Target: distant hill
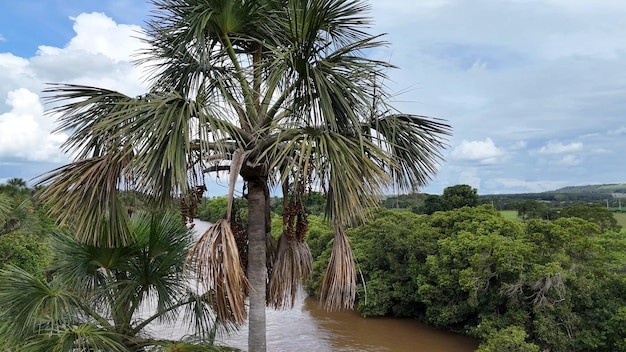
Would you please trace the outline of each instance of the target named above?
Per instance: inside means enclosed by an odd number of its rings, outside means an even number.
[[[603,194],[622,193],[626,193],[626,184],[602,184],[600,185],[595,185],[573,186],[569,186],[558,189],[547,193],[594,193]]]
[[[557,207],[580,204],[595,204],[609,207],[622,207],[621,201],[626,198],[626,184],[603,184],[599,185],[569,186],[555,190],[536,193],[502,194],[493,194],[480,196],[482,202],[492,204],[501,210],[514,209],[517,202],[525,200],[534,200],[543,202],[553,207]]]

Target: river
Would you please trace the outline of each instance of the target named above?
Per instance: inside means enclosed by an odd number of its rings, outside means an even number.
[[[274,352],[311,351],[316,352],[376,352],[380,351],[401,352],[467,352],[474,351],[478,344],[476,340],[448,332],[440,331],[410,319],[399,319],[383,317],[371,318],[364,318],[354,311],[328,312],[320,307],[316,299],[301,297],[296,301],[294,309],[282,310],[267,309],[267,351]],[[247,325],[243,325],[239,331],[231,335],[218,337],[216,343],[239,348],[245,350],[247,346]],[[182,322],[173,326],[163,326],[155,327],[160,337],[178,338],[187,334],[182,327],[186,325]],[[209,223],[197,222],[196,228],[198,232],[205,230]]]

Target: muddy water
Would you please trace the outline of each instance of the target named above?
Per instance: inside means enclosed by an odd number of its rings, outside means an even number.
[[[301,351],[322,352],[473,352],[479,344],[474,340],[452,333],[436,330],[410,319],[378,318],[362,318],[355,311],[328,312],[321,308],[316,300],[309,298],[297,300],[294,308],[290,310],[267,310],[267,351],[272,352],[297,352]],[[218,337],[216,343],[239,348],[245,351],[247,347],[247,325],[243,325],[239,331],[227,336]],[[153,327],[156,337],[180,338],[186,335],[185,324],[181,322],[173,326]]]
[[[436,330],[410,319],[378,318],[362,318],[355,311],[326,312],[315,299],[300,297],[292,310],[267,310],[267,350],[271,352],[313,351],[318,352],[376,352],[380,351],[401,352],[469,352],[478,348],[475,340],[451,333]],[[218,338],[218,343],[240,348],[246,350],[248,325],[243,325],[238,333]],[[176,326],[159,327],[157,336],[180,337],[186,334],[182,322]],[[197,230],[201,231],[209,225],[205,223],[197,223]]]

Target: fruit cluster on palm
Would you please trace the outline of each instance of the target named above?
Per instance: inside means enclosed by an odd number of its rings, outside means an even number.
[[[367,57],[386,42],[367,33],[370,21],[366,14],[370,6],[360,0],[152,0],[156,10],[147,25],[148,49],[141,53],[138,63],[150,68],[150,92],[136,98],[101,88],[59,84],[46,90],[60,123],[59,131],[72,133],[64,148],[77,156],[75,161],[46,175],[41,181],[46,187],[42,194],[63,222],[72,222],[79,241],[104,247],[126,246],[130,238],[126,224],[129,215],[116,197],[122,188],[137,190],[161,206],[194,197],[208,172],[228,172],[231,199],[238,178],[242,178],[248,203],[248,219],[245,231],[232,231],[238,222],[231,215],[215,224],[196,246],[188,259],[213,295],[223,320],[243,322],[249,310],[249,350],[265,350],[265,305],[283,306],[310,267],[302,237],[293,234],[286,223],[277,253],[268,253],[270,189],[282,189],[285,197],[296,199],[310,188],[326,194],[326,218],[336,226],[335,247],[322,294],[329,309],[352,306],[354,298],[354,268],[343,228],[368,216],[367,211],[393,183],[402,190],[423,186],[434,173],[450,126],[436,119],[396,112],[390,105],[382,83],[390,64]],[[239,259],[241,249],[248,253],[245,269]],[[244,236],[245,248],[237,247],[236,235]]]

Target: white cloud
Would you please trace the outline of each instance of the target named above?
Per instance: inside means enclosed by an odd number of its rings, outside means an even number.
[[[0,42],[5,42],[6,40],[6,39],[0,32]]]
[[[528,192],[541,192],[558,189],[559,188],[567,185],[566,181],[541,180],[539,181],[527,181],[522,179],[514,178],[495,178],[493,181],[496,183],[501,185],[512,192],[519,192],[525,190]],[[507,193],[505,189],[501,193]]]
[[[484,164],[491,164],[497,162],[504,154],[504,152],[496,146],[490,138],[487,138],[482,141],[471,141],[463,140],[460,145],[453,150],[451,154],[453,158],[461,160],[467,160],[478,161]]]
[[[569,167],[578,165],[582,162],[581,159],[573,155],[566,155],[559,160],[557,161],[557,165],[565,167]]]
[[[143,74],[143,68],[133,66],[131,62],[139,49],[145,46],[139,38],[146,37],[140,27],[135,25],[116,24],[112,19],[101,13],[83,13],[76,17],[74,28],[76,34],[65,48],[45,46],[40,46],[36,56],[30,60],[32,68],[40,79],[47,81],[72,83],[84,85],[92,85],[117,90],[130,95],[136,95],[145,91],[147,87],[142,82]]]
[[[5,157],[21,158],[32,161],[53,161],[60,162],[64,160],[59,151],[60,146],[68,137],[64,135],[50,134],[54,127],[50,118],[43,115],[44,111],[37,95],[23,88],[13,91],[9,92],[6,104],[12,108],[9,112],[0,114],[0,158]]]
[[[626,134],[626,127],[624,126],[622,126],[616,129],[610,130],[606,133],[609,135],[614,135],[612,136]]]
[[[110,18],[101,13],[83,13],[73,19],[76,35],[64,47],[40,46],[36,55],[31,58],[22,58],[9,53],[0,53],[0,99],[6,99],[4,104],[0,103],[0,163],[13,162],[58,164],[67,162],[67,158],[58,148],[67,139],[67,135],[50,134],[56,125],[53,115],[45,115],[42,100],[35,92],[41,92],[47,82],[69,83],[95,86],[117,90],[132,96],[146,92],[146,85],[141,81],[142,71],[131,64],[132,56],[142,45],[139,37],[143,36],[140,26],[117,24]]]
[[[141,47],[141,41],[137,38],[145,36],[141,27],[137,25],[116,24],[112,19],[103,13],[93,13],[84,13],[72,19],[76,22],[73,27],[76,34],[71,40],[64,50],[71,51],[85,51],[91,54],[101,54],[106,56],[115,62],[126,61],[136,52],[137,48]]]
[[[558,154],[575,152],[583,150],[583,143],[577,142],[573,142],[569,144],[564,144],[560,142],[550,142],[546,145],[541,147],[538,152],[542,154]]]

